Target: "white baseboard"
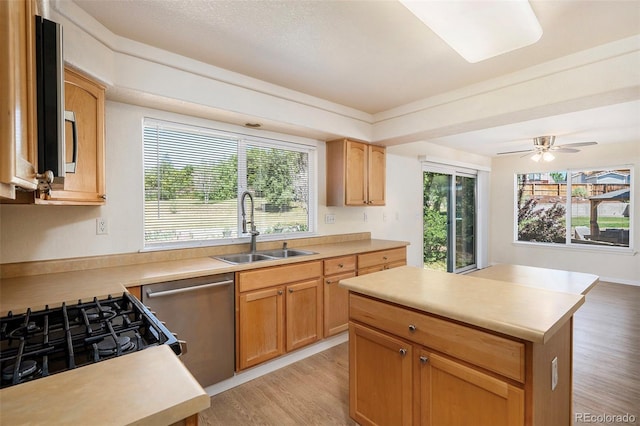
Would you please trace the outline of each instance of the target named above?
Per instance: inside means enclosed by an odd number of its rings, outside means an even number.
[[[332,347],[348,341],[348,331],[323,340],[317,343],[278,358],[242,372],[237,373],[232,377],[223,381],[207,387],[205,390],[209,396],[213,396],[274,371],[303,359],[321,352]]]

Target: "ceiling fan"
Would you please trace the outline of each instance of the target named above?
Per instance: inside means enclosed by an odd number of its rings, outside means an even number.
[[[569,153],[575,153],[581,151],[574,148],[598,144],[595,141],[571,143],[569,144],[554,146],[555,136],[542,136],[533,138],[534,149],[503,152],[498,153],[498,155],[510,154],[526,152],[521,158],[531,155],[532,160],[538,162],[541,158],[545,161],[551,161],[555,158],[552,152]]]

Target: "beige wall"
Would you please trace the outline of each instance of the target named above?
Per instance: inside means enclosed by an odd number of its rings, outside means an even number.
[[[536,163],[527,158],[516,156],[495,157],[492,166],[491,187],[490,260],[495,263],[509,263],[593,273],[598,275],[603,279],[632,284],[640,285],[640,257],[637,252],[640,241],[640,142],[622,144],[600,145],[583,148],[579,154],[558,154],[552,163]],[[520,173],[561,170],[565,168],[594,168],[619,166],[633,165],[635,172],[633,178],[634,184],[632,218],[634,251],[619,252],[581,248],[555,247],[514,243],[514,174]]]

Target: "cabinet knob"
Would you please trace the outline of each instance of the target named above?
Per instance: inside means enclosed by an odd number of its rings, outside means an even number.
[[[420,356],[419,361],[420,359],[421,364],[426,364],[428,361],[429,360],[427,356]]]
[[[104,199],[105,200],[107,199],[107,195],[106,194],[102,194],[101,196],[100,194],[100,198]]]
[[[293,293],[295,291],[291,288],[288,289],[289,293]]]
[[[384,261],[388,260],[388,257],[387,256],[383,256],[383,260],[386,260]]]
[[[399,351],[400,355],[404,357],[406,355],[407,351],[405,348],[401,348]]]
[[[331,284],[333,282],[329,279],[327,279],[326,282],[327,285]]]
[[[339,264],[338,265],[339,268],[343,268],[345,266],[341,263]]]
[[[416,326],[412,324],[411,323],[408,327],[409,331],[413,333],[414,332],[416,331]]]
[[[280,295],[284,294],[283,293],[283,291],[282,290],[278,290],[277,294]]]

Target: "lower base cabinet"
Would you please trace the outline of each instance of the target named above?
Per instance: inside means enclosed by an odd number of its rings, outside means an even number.
[[[410,425],[435,426],[521,426],[525,424],[525,402],[524,389],[513,385],[506,381],[468,366],[451,358],[434,353],[426,348],[413,344],[389,334],[351,322],[349,328],[350,360],[350,416],[361,425]]]

